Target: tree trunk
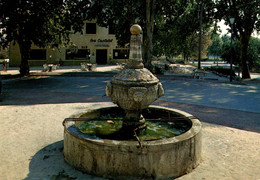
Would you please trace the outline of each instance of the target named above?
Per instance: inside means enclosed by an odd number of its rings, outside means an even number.
[[[28,76],[30,71],[28,60],[29,59],[29,55],[31,44],[29,42],[25,42],[22,41],[18,42],[20,50],[21,58],[20,73],[21,76]]]
[[[147,69],[152,70],[152,56],[153,46],[152,42],[153,34],[153,27],[154,15],[155,1],[153,0],[146,0],[146,33],[144,33],[145,37],[144,46],[144,64]]]
[[[183,53],[184,63],[186,63],[187,56],[185,52],[184,55]]]
[[[240,42],[241,49],[240,52],[240,60],[242,64],[242,79],[250,79],[250,74],[248,66],[248,61],[247,57],[248,51],[249,39],[250,41],[250,36],[242,35],[241,33]]]

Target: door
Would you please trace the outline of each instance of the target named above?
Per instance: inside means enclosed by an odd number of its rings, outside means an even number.
[[[96,63],[99,64],[107,64],[107,49],[97,49],[96,52]]]

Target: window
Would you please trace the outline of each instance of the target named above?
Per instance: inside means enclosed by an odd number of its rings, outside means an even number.
[[[96,34],[96,23],[86,23],[86,34]]]
[[[126,49],[117,49],[113,50],[113,59],[128,59],[129,53],[128,55],[128,50]]]
[[[29,60],[46,60],[46,49],[32,49],[30,52]]]
[[[115,34],[115,29],[114,25],[110,25],[109,28],[109,34]]]
[[[66,52],[66,60],[83,60],[90,59],[90,49],[79,49],[76,51],[72,51],[71,49],[67,49]]]

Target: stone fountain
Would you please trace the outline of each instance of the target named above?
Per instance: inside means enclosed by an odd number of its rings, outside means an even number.
[[[142,61],[141,38],[142,38],[140,34],[142,30],[139,25],[133,25],[130,29],[132,34],[130,42],[130,49],[129,60],[126,68],[113,77],[110,83],[108,83],[106,90],[106,95],[110,97],[113,103],[117,104],[120,107],[125,110],[126,114],[123,123],[123,127],[127,134],[132,132],[136,129],[141,129],[145,128],[145,119],[142,117],[141,112],[144,108],[146,108],[155,101],[159,97],[163,96],[164,92],[162,85],[159,81],[148,69],[144,68]]]
[[[86,111],[75,114],[64,120],[64,155],[66,162],[84,172],[108,178],[125,179],[136,179],[141,178],[162,179],[181,176],[189,172],[199,164],[201,157],[201,123],[197,118],[185,112],[179,110],[157,106],[151,106],[153,102],[164,94],[162,85],[157,78],[148,70],[143,67],[141,49],[142,39],[141,34],[142,28],[138,25],[134,25],[130,28],[131,34],[129,60],[125,68],[112,78],[106,88],[106,93],[116,105],[98,106],[91,108]],[[90,135],[79,130],[83,123],[87,126],[95,121],[100,124],[102,117],[107,114],[111,114],[115,117],[121,116],[122,122],[119,126],[120,128],[109,134],[108,132],[100,136],[98,131]],[[160,121],[159,127],[155,127],[155,131],[161,131],[160,127],[166,125],[170,127],[180,124],[184,124],[185,128],[181,127],[182,132],[173,136],[160,136],[156,139],[153,135],[144,141],[139,136],[148,132],[149,126],[147,126],[146,120]],[[116,118],[112,121],[110,116],[104,123],[108,123],[115,124]],[[136,140],[129,140],[132,138]],[[167,132],[172,130],[166,130]]]

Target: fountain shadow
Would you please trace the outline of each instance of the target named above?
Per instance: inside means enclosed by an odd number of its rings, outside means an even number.
[[[64,160],[63,151],[63,141],[59,141],[45,147],[40,150],[33,156],[29,165],[29,173],[25,179],[26,180],[37,179],[64,180],[83,179],[104,180],[104,178],[92,176],[92,175],[85,174],[68,165]]]

